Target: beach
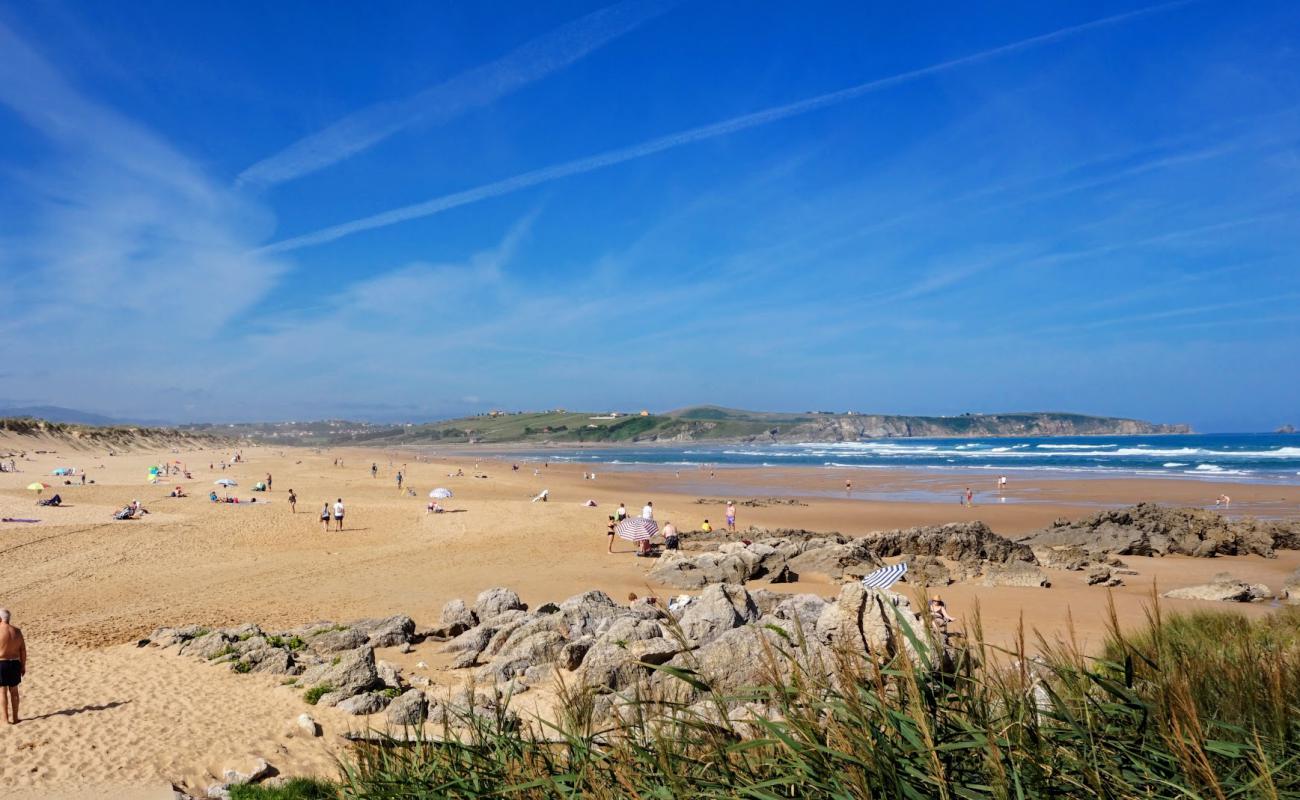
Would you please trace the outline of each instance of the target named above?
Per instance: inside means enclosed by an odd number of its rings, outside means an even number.
[[[310,622],[408,614],[420,625],[433,624],[445,603],[496,586],[510,587],[533,607],[596,588],[621,601],[631,592],[662,597],[680,592],[649,580],[651,560],[634,558],[622,539],[607,554],[606,519],[622,501],[634,513],[653,500],[656,518],[689,533],[706,518],[721,528],[726,500],[738,502],[738,540],[750,526],[861,535],[884,529],[978,520],[1010,538],[1068,519],[1138,502],[1211,507],[1219,494],[1232,495],[1231,511],[1285,519],[1300,518],[1300,487],[1169,479],[1069,479],[1017,474],[1002,497],[986,475],[971,509],[957,503],[972,478],[905,471],[743,467],[716,470],[619,467],[535,460],[513,463],[490,451],[324,449],[254,447],[117,453],[13,436],[0,449],[26,450],[17,473],[0,473],[0,516],[41,520],[0,525],[0,600],[28,636],[31,665],[23,686],[23,723],[0,730],[0,784],[39,795],[113,786],[143,793],[173,782],[193,787],[212,782],[224,763],[250,752],[264,753],[283,774],[332,774],[342,732],[367,724],[333,709],[312,710],[326,735],[316,738],[286,737],[285,726],[307,708],[299,694],[267,675],[242,675],[134,644],[160,626],[259,624],[287,628]],[[1202,583],[1221,571],[1277,589],[1300,565],[1300,551],[1280,551],[1276,557],[1123,557],[1135,574],[1114,590],[1087,585],[1085,573],[1049,570],[1052,588],[986,587],[958,583],[941,590],[955,616],[969,620],[977,609],[990,641],[1012,643],[1020,627],[1051,637],[1073,635],[1087,651],[1100,648],[1109,601],[1125,626],[1141,625],[1154,592]],[[835,595],[838,582],[811,573],[773,590]],[[147,483],[149,465],[181,460],[193,478]],[[342,497],[347,509],[344,532],[322,532],[319,512]],[[444,663],[434,642],[424,642],[397,658],[405,665]],[[62,495],[63,508],[38,508],[26,485],[39,479]],[[84,469],[95,484],[66,486],[50,472],[63,465]],[[426,514],[427,494],[437,486],[452,490],[443,514]],[[139,520],[113,521],[113,512],[136,498],[150,513]],[[1229,608],[1225,603],[1162,599],[1164,609]],[[1269,614],[1269,603],[1230,605],[1245,614]],[[209,503],[209,490],[240,497],[239,504]],[[270,472],[272,492],[250,491]],[[298,495],[297,514],[287,504],[290,488]],[[242,462],[219,467],[238,448]],[[414,496],[396,487],[398,469]],[[221,477],[237,481],[229,490],[213,484]],[[189,497],[167,497],[178,484]],[[548,502],[530,502],[545,488]]]

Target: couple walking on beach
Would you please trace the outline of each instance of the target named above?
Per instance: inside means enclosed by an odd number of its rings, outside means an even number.
[[[343,527],[345,512],[345,506],[340,496],[336,501],[333,507],[333,518],[336,524],[335,531],[342,531]],[[331,516],[331,509],[327,500],[320,513],[320,518],[323,532],[329,532],[329,524]]]

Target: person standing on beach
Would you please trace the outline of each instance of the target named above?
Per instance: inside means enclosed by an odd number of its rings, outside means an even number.
[[[288,502],[291,508],[291,513],[296,514],[296,504],[297,498],[295,493],[293,489],[291,488],[288,495]]]
[[[404,478],[403,473],[399,470],[396,474],[396,478],[397,488],[401,491]]]
[[[345,510],[343,502],[340,497],[336,502],[333,509],[334,513],[334,519],[336,523],[336,530],[341,532],[343,529],[343,525]]]
[[[734,502],[730,500],[727,503],[725,512],[727,528],[731,532],[735,532],[736,528],[735,524],[736,514],[736,508]]]
[[[846,494],[851,494],[852,490],[852,480],[845,480],[845,488]]]
[[[6,723],[16,725],[19,721],[19,686],[26,671],[27,653],[24,637],[20,629],[10,624],[11,614],[8,609],[0,608],[0,695],[2,699]]]
[[[612,548],[615,540],[617,521],[614,515],[610,515],[608,519],[607,531],[608,543],[607,553],[613,553]]]
[[[967,487],[965,491],[964,499],[966,507],[973,507],[973,493],[970,487]]]
[[[329,533],[330,511],[328,500],[323,505],[323,506],[320,516],[323,532]]]
[[[620,502],[620,504],[616,512],[616,521],[621,522],[628,517],[627,510],[624,503]]]
[[[378,469],[377,463],[372,462],[371,473],[372,471],[372,478],[376,478]]]
[[[998,489],[1000,493],[1006,490],[1007,483],[1007,479],[1005,475],[999,477],[998,482]]]
[[[651,501],[647,501],[641,512],[641,518],[649,520],[653,520],[654,516],[653,505]]]
[[[267,490],[269,493],[272,489],[272,475],[268,472],[266,475],[265,481]]]

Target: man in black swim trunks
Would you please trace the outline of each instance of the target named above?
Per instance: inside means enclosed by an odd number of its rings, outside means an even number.
[[[19,685],[25,673],[27,656],[25,641],[21,630],[10,624],[10,610],[0,608],[0,694],[7,724],[16,724],[19,720]]]

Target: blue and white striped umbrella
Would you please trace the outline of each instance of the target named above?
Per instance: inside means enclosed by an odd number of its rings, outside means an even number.
[[[862,581],[863,587],[874,589],[887,589],[905,575],[907,571],[907,565],[905,561],[900,563],[883,567],[863,577]]]

